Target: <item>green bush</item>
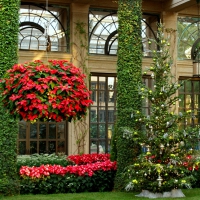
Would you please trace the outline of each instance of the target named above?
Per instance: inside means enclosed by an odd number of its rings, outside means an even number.
[[[25,179],[21,179],[20,182],[21,188],[20,193],[23,194],[43,194],[64,193],[69,193],[90,192],[98,192],[111,191],[113,187],[115,172],[114,170],[109,171],[105,171],[101,170],[96,172],[93,176],[80,176],[72,174],[69,174],[69,173],[64,176],[58,175],[53,174],[43,179],[35,179],[28,177]]]
[[[16,155],[17,149],[16,145],[17,137],[17,131],[18,129],[17,122],[14,120],[12,115],[8,114],[2,104],[0,104],[0,122],[1,120],[0,127],[0,195],[14,195],[19,193],[19,187],[17,178],[18,178],[17,174],[16,161],[17,153]],[[1,24],[0,33],[0,78],[2,78],[7,70],[11,68],[11,66],[17,63],[18,57],[18,42],[19,20],[19,12],[20,0],[0,0],[0,20]]]
[[[17,157],[17,166],[18,172],[22,165],[23,166],[28,166],[30,167],[35,166],[39,167],[39,166],[48,164],[51,165],[59,165],[64,166],[73,165],[73,162],[70,161],[66,159],[68,157],[65,155],[47,154],[33,154],[31,155],[21,155]]]

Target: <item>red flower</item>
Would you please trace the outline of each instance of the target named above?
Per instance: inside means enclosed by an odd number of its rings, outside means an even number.
[[[33,178],[42,178],[46,176],[50,176],[52,174],[61,175],[63,176],[68,173],[70,174],[74,174],[80,176],[93,176],[93,175],[95,172],[100,170],[107,171],[113,170],[116,171],[117,167],[116,161],[112,162],[107,158],[109,156],[107,155],[100,155],[94,154],[94,156],[92,156],[94,159],[94,163],[88,163],[84,165],[80,165],[70,166],[65,167],[58,165],[42,165],[39,167],[34,167],[22,166],[20,169],[20,175],[22,178],[26,178],[27,176]],[[98,157],[101,158],[108,159],[104,161],[98,161]],[[90,157],[89,154],[87,156],[86,154],[78,157]],[[97,159],[95,162],[95,158]]]
[[[85,75],[81,73],[81,70],[65,60],[50,60],[48,65],[46,65],[37,59],[36,61],[28,63],[14,65],[11,69],[7,71],[7,78],[0,80],[0,87],[4,105],[15,117],[20,117],[21,119],[33,121],[38,119],[43,120],[52,120],[59,121],[66,120],[70,121],[73,119],[79,119],[85,116],[88,107],[93,103],[89,98],[91,92],[87,88],[84,81]]]

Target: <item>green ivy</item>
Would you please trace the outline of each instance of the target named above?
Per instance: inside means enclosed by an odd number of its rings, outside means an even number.
[[[115,140],[117,152],[116,151],[118,167],[115,182],[115,189],[119,190],[124,189],[124,181],[122,175],[124,168],[134,162],[134,158],[138,155],[139,150],[137,145],[133,141],[129,140],[125,140],[123,137],[123,127],[130,127],[134,129],[135,125],[134,120],[131,120],[131,115],[134,110],[141,110],[141,99],[139,98],[137,85],[141,82],[142,78],[142,52],[141,29],[141,24],[142,14],[141,10],[142,6],[142,0],[119,0],[118,9],[119,28],[118,29],[118,61],[117,76],[118,80],[117,89],[117,121]],[[114,145],[114,141],[112,144]]]
[[[0,105],[0,164],[0,195],[14,195],[19,193],[19,184],[17,178],[17,164],[16,166],[17,149],[16,144],[18,128],[17,123],[12,117],[5,109],[1,103]],[[18,45],[19,14],[19,10],[20,0],[0,0],[0,22],[1,26],[0,31],[0,78],[4,75],[5,71],[12,67],[12,65],[17,63],[18,57],[17,53]]]

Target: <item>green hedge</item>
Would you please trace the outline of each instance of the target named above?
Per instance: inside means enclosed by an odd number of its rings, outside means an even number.
[[[59,165],[64,166],[73,165],[73,162],[71,162],[67,160],[67,156],[65,155],[47,154],[34,154],[30,155],[21,155],[17,157],[17,170],[19,171],[22,165],[23,166],[30,166],[28,167],[36,166],[38,167],[42,165],[48,165],[46,164],[53,165]]]
[[[21,179],[20,184],[21,184],[21,188],[20,193],[23,194],[43,194],[64,193],[69,193],[90,192],[99,192],[110,191],[113,189],[114,181],[115,171],[101,171],[103,170],[95,172],[95,173],[92,177],[88,176],[80,176],[72,174],[67,174],[64,176],[52,174],[48,178],[42,179],[33,179],[31,178]]]
[[[7,114],[7,112],[1,104],[0,105],[0,164],[0,195],[13,195],[19,193],[19,186],[17,178],[16,157],[16,153],[17,151],[16,144],[18,127],[16,122],[12,119],[12,115]],[[18,56],[17,53],[18,45],[19,13],[18,15],[19,10],[19,6],[20,0],[0,0],[0,22],[1,26],[0,31],[0,77],[2,77],[6,70],[12,67],[12,65],[17,63]]]
[[[141,10],[142,6],[142,0],[119,0],[118,5],[118,17],[119,21],[118,36],[118,59],[117,76],[118,80],[117,87],[117,123],[116,132],[114,138],[115,142],[112,142],[113,148],[116,144],[117,153],[116,151],[117,157],[118,168],[115,183],[115,189],[123,189],[124,185],[124,181],[121,175],[125,167],[131,164],[138,153],[138,149],[139,147],[135,145],[133,141],[129,140],[125,140],[123,137],[123,127],[130,127],[134,129],[135,124],[133,119],[131,121],[131,115],[134,110],[140,110],[141,106],[141,100],[138,93],[137,87],[138,83],[142,81],[142,52],[141,29],[141,24],[142,14]]]

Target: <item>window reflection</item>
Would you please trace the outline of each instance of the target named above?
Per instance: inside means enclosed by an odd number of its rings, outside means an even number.
[[[191,117],[192,118],[187,119],[187,124],[185,120],[180,123],[180,127],[184,127],[183,128],[187,125],[197,125],[200,124],[200,93],[199,86],[200,82],[198,79],[194,78],[192,79],[191,77],[191,80],[188,80],[183,83],[184,84],[183,86],[184,90],[182,89],[179,90],[179,112],[186,112],[187,110],[191,110],[193,111]]]
[[[115,121],[116,117],[115,112],[116,114],[116,86],[117,80],[116,76],[111,76],[109,73],[108,76],[100,75],[95,75],[91,76],[91,82],[90,88],[91,88],[93,92],[91,96],[94,100],[98,99],[98,101],[94,101],[93,105],[90,108],[90,152],[93,153],[95,152],[98,153],[102,152],[107,153],[110,151],[110,142],[112,135],[112,128],[110,127],[114,126]]]
[[[61,152],[67,154],[66,141],[67,137],[66,136],[66,122],[41,122],[39,121],[33,124],[29,122],[21,121],[19,122],[18,153],[21,155],[25,154],[44,153],[56,153]]]

